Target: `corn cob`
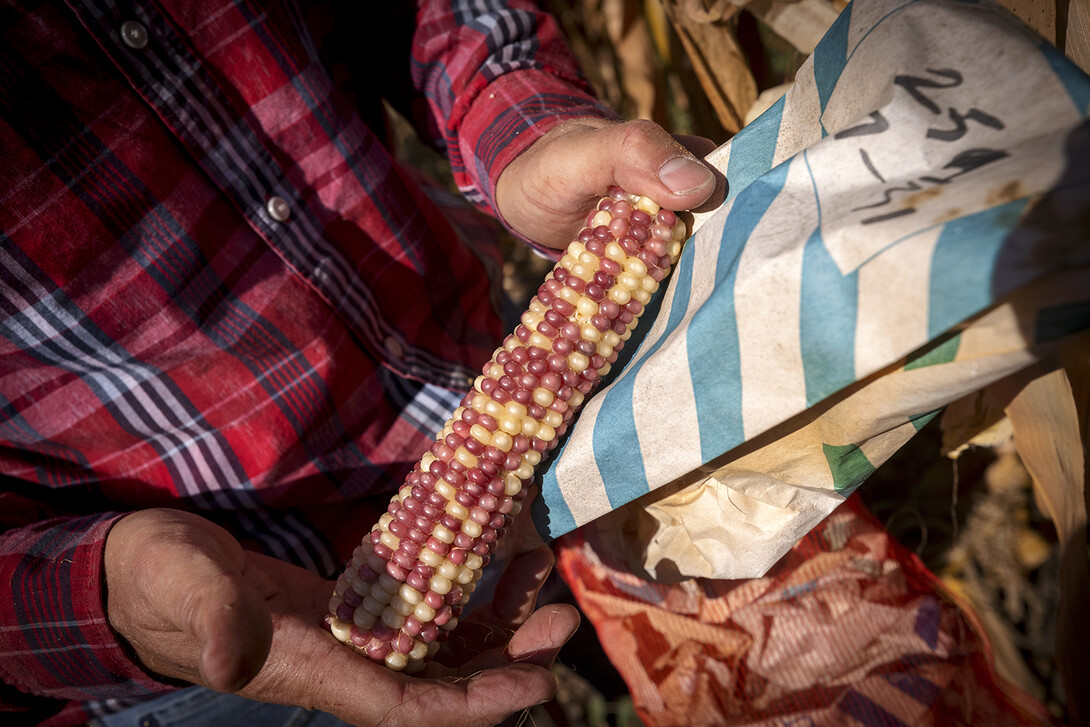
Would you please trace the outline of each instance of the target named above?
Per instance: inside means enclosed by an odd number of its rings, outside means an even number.
[[[588,217],[587,223],[543,282],[515,330],[494,353],[455,412],[392,499],[387,510],[353,553],[351,561],[336,583],[327,621],[334,637],[394,670],[416,671],[423,666],[456,623],[498,541],[518,513],[539,461],[553,448],[584,401],[616,359],[650,297],[678,257],[686,229],[676,215],[647,198],[633,196],[614,186]]]

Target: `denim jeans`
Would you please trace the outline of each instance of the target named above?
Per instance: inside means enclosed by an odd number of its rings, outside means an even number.
[[[348,727],[345,723],[328,714],[294,707],[261,703],[235,695],[221,693],[201,687],[191,687],[159,697],[108,716],[96,718],[89,723],[93,727],[331,727]]]

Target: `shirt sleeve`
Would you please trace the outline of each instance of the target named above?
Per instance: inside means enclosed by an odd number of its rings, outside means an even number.
[[[149,677],[130,657],[126,647],[108,624],[104,596],[103,553],[107,532],[120,515],[111,513],[80,517],[51,518],[31,525],[11,528],[0,533],[0,583],[7,592],[0,596],[0,679],[21,692],[63,700],[79,700],[136,697],[167,691],[170,687]],[[0,509],[13,504],[10,497],[0,496]]]
[[[496,180],[507,164],[546,132],[566,120],[584,117],[617,118],[616,114],[595,98],[554,18],[532,1],[516,0],[486,2],[421,0],[413,44],[413,84],[426,99],[429,117],[451,163],[455,182],[468,199],[490,214],[498,216],[493,205]]]

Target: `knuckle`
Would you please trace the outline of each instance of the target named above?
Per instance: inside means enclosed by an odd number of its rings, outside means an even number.
[[[638,119],[625,122],[617,127],[620,132],[620,146],[623,152],[638,154],[644,153],[650,149],[661,145],[663,140],[660,133],[661,127],[649,120],[643,119]]]

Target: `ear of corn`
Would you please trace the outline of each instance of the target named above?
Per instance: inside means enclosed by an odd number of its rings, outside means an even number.
[[[552,449],[585,399],[608,372],[650,298],[677,259],[686,229],[677,216],[645,197],[630,196],[615,186],[589,216],[586,225],[545,279],[515,328],[484,366],[475,383],[370,532],[357,547],[330,600],[328,625],[336,638],[395,670],[414,671],[422,667],[456,623],[497,543],[516,516],[542,456]]]

